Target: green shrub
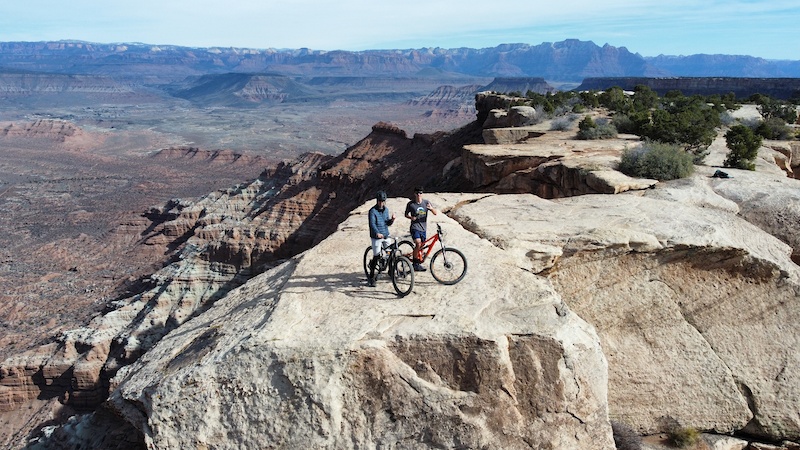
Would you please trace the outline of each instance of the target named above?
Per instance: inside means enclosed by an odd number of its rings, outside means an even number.
[[[687,177],[694,172],[693,155],[687,152],[679,145],[647,141],[637,148],[624,150],[618,170],[632,177],[657,179],[658,180],[670,180]]]
[[[605,107],[612,111],[621,112],[627,112],[631,107],[631,100],[627,97],[622,89],[618,85],[610,88],[598,95],[598,100],[600,105]]]
[[[589,140],[608,139],[617,137],[618,133],[614,125],[610,124],[603,124],[591,129],[583,131],[579,131],[576,138],[583,140]]]
[[[635,111],[647,111],[656,107],[659,101],[659,97],[657,93],[650,88],[644,85],[637,85],[634,89],[634,93],[632,99],[632,106]]]
[[[600,119],[595,123],[590,116],[586,116],[579,124],[579,131],[577,134],[577,139],[588,140],[605,139],[617,137],[617,130],[614,125],[609,122],[605,119]]]
[[[701,438],[701,433],[696,429],[692,427],[682,427],[678,426],[668,431],[668,439],[671,445],[680,448],[686,448],[693,447],[699,443]]]
[[[595,91],[586,91],[578,93],[583,104],[590,108],[596,108],[600,106],[600,103],[598,97],[598,93]]]
[[[711,144],[717,133],[716,128],[721,124],[719,114],[700,99],[696,97],[673,97],[663,108],[652,112],[650,123],[642,127],[641,136],[654,141],[683,144],[692,149],[705,149]]]
[[[618,113],[613,116],[612,120],[615,126],[619,132],[624,133],[636,134],[637,129],[633,121],[629,115],[622,113]]]
[[[585,116],[579,123],[579,130],[583,131],[588,130],[597,126],[591,116]]]
[[[779,118],[788,123],[794,123],[798,118],[797,111],[794,105],[780,100],[774,99],[766,95],[758,94],[753,94],[750,98],[757,106],[760,113],[765,119],[774,118]]]
[[[789,140],[793,138],[794,134],[792,130],[783,119],[776,117],[772,117],[761,122],[754,128],[754,132],[765,139],[780,140]]]
[[[757,153],[762,143],[762,138],[753,132],[750,128],[743,125],[735,125],[728,130],[725,134],[726,144],[730,150],[723,164],[726,167],[749,170],[754,170],[755,166],[754,161],[757,156]]]
[[[701,435],[700,431],[693,427],[687,427],[683,426],[675,419],[669,416],[664,416],[659,419],[662,430],[666,433],[668,442],[671,445],[678,448],[696,448],[701,441]]]
[[[650,113],[648,112],[634,111],[628,114],[622,113],[615,114],[612,119],[614,125],[620,133],[637,134],[641,134],[650,123]]]

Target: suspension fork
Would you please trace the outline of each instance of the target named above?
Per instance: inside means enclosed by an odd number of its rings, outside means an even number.
[[[439,233],[438,234],[438,239],[442,253],[442,257],[446,266],[448,264],[447,257],[446,246],[444,242],[441,232]]]

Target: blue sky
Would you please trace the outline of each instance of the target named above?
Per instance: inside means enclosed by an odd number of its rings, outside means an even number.
[[[286,48],[304,47],[321,50],[403,49],[429,47],[455,48],[460,47],[484,48],[506,43],[538,44],[574,38],[628,49],[644,56],[706,54],[752,55],[766,58],[800,60],[800,41],[797,34],[800,21],[800,0],[736,0],[720,1],[652,0],[603,1],[566,0],[542,2],[534,0],[444,0],[377,0],[141,0],[126,2],[90,0],[5,0],[0,8],[0,41],[80,40],[100,43],[135,42],[203,47]]]

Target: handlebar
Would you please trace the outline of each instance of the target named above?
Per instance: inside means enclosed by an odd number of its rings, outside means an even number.
[[[387,236],[382,239],[389,240],[393,241],[390,243],[385,242],[385,241],[381,244],[383,249],[385,250],[393,248],[396,248],[397,244],[397,238],[393,236]]]

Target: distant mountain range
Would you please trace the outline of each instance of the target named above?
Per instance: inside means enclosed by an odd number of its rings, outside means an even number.
[[[550,82],[579,83],[586,78],[607,77],[718,77],[785,78],[800,77],[800,61],[772,60],[740,55],[704,55],[644,57],[625,48],[607,45],[599,46],[592,42],[570,39],[560,42],[538,44],[506,44],[484,49],[460,48],[453,49],[431,48],[396,50],[340,51],[221,48],[199,48],[149,45],[136,43],[116,44],[102,44],[72,41],[42,42],[0,42],[0,72],[37,72],[103,75],[118,79],[147,78],[154,84],[181,80],[187,77],[226,73],[264,73],[300,77],[371,77],[380,76],[403,77],[457,78],[461,76],[482,77],[540,77]]]

